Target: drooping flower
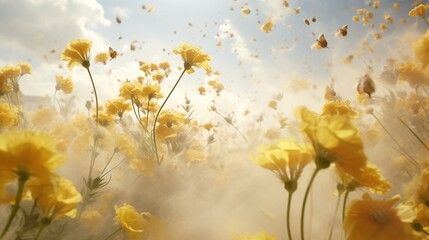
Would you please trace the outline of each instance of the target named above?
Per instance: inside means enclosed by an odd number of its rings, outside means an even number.
[[[71,77],[56,76],[56,87],[55,87],[57,91],[62,90],[65,94],[69,94],[73,92],[73,88],[74,88],[73,82],[71,78]]]
[[[251,160],[262,167],[267,169],[276,174],[285,185],[286,189],[291,192],[295,191],[297,187],[297,182],[305,166],[313,159],[314,155],[311,146],[303,143],[298,143],[293,140],[290,139],[286,140],[282,140],[277,143],[266,146],[259,146],[259,153],[255,156],[251,156]]]
[[[28,188],[32,197],[41,211],[42,211],[43,216],[51,219],[56,218],[67,217],[74,218],[77,212],[76,207],[80,203],[82,199],[81,194],[77,191],[75,187],[71,181],[61,177],[57,175],[54,175],[51,183],[40,183],[36,182],[31,184],[29,184]]]
[[[370,239],[385,240],[413,240],[414,239],[413,231],[409,223],[403,223],[399,217],[396,210],[393,206],[399,201],[399,196],[395,196],[390,199],[384,200],[378,200],[372,199],[368,193],[365,192],[361,200],[355,200],[351,202],[347,210],[343,226],[346,234],[346,240],[366,240]]]
[[[194,71],[193,67],[199,67],[205,69],[207,73],[211,73],[211,68],[208,62],[211,60],[211,57],[207,54],[202,51],[199,47],[196,47],[186,43],[181,43],[178,48],[173,49],[174,54],[180,54],[184,63],[184,67],[188,74],[193,73]]]
[[[68,67],[70,70],[76,65],[80,65],[84,67],[85,68],[89,68],[90,66],[90,51],[92,46],[92,42],[90,40],[84,39],[78,39],[69,43],[63,53],[61,54],[62,60],[67,61],[68,61]]]
[[[420,63],[412,62],[406,62],[401,64],[397,67],[398,73],[398,78],[400,81],[404,81],[408,83],[411,87],[421,86],[425,86],[429,85],[429,73],[427,70],[423,69],[422,65]]]

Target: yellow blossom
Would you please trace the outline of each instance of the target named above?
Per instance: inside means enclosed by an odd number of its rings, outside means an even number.
[[[146,102],[148,98],[149,99],[158,99],[163,98],[164,95],[161,92],[161,86],[159,85],[154,85],[146,84],[148,85],[143,85],[141,96]]]
[[[159,82],[160,82],[165,78],[165,74],[161,72],[156,72],[156,73],[152,75],[152,80]]]
[[[298,143],[292,139],[282,140],[277,143],[266,146],[258,146],[259,153],[256,156],[250,155],[251,160],[262,167],[274,172],[280,179],[284,183],[287,190],[292,192],[296,190],[297,186],[297,182],[304,168],[313,158],[313,152],[310,146],[302,143]]]
[[[66,94],[72,93],[73,91],[74,86],[71,77],[56,76],[56,89],[57,91],[61,90]]]
[[[18,123],[19,118],[18,115],[18,110],[15,106],[7,104],[8,103],[2,102],[0,100],[0,129],[3,127],[12,127],[17,125]]]
[[[21,75],[30,74],[32,73],[32,69],[31,65],[30,65],[27,63],[20,63],[16,65],[19,66],[21,70]]]
[[[107,101],[106,106],[106,110],[109,114],[114,115],[118,115],[119,118],[123,118],[122,117],[125,111],[130,111],[132,108],[129,102],[127,102],[127,100],[123,98],[118,98],[114,99]]]
[[[423,69],[421,64],[413,62],[406,62],[401,64],[397,67],[397,69],[399,74],[398,79],[399,77],[399,80],[407,82],[411,87],[421,86],[425,86],[429,85],[429,73],[428,71]]]
[[[74,218],[77,212],[76,207],[81,202],[82,198],[80,194],[76,189],[72,182],[66,179],[56,175],[54,175],[51,183],[45,183],[39,184],[37,183],[29,184],[28,188],[32,197],[37,204],[37,205],[42,212],[43,216],[52,219],[52,218],[69,217]]]
[[[413,50],[415,57],[415,58],[418,62],[422,64],[422,67],[423,69],[428,65],[429,61],[429,30],[427,30],[423,37],[413,44]]]
[[[128,100],[135,100],[133,99],[141,95],[143,90],[143,86],[141,83],[137,82],[126,82],[122,84],[119,91],[120,93],[119,95],[124,98]]]
[[[61,56],[64,61],[68,61],[68,67],[70,70],[76,65],[80,65],[84,67],[85,68],[89,68],[90,66],[90,51],[92,46],[92,42],[90,40],[84,39],[78,39],[73,41],[68,44],[65,50],[61,55]]]
[[[184,63],[184,67],[188,74],[193,73],[194,71],[193,67],[200,67],[206,70],[207,74],[211,72],[211,68],[208,63],[211,59],[209,55],[204,53],[199,47],[196,47],[186,43],[181,43],[178,48],[172,50],[176,54],[180,54]]]
[[[107,62],[110,58],[110,54],[107,52],[101,52],[103,53],[98,53],[95,57],[95,62],[99,62],[104,64],[105,66]]]
[[[155,171],[156,163],[155,161],[147,158],[134,158],[130,161],[129,166],[130,168],[135,170],[144,175],[145,176],[153,176]]]
[[[21,67],[17,65],[13,65],[15,66],[5,66],[0,69],[1,71],[0,70],[1,75],[0,78],[5,80],[8,79],[18,79],[21,75]]]
[[[163,71],[167,71],[170,70],[170,66],[169,62],[162,62],[158,64],[159,68],[165,70]]]
[[[205,87],[202,86],[198,88],[198,90],[200,95],[205,95],[206,90]]]
[[[409,16],[416,16],[424,19],[426,16],[427,11],[428,9],[428,5],[422,4],[420,4],[416,6],[411,10],[409,12]]]
[[[396,210],[393,206],[399,201],[399,196],[395,196],[390,199],[384,200],[378,200],[372,199],[368,193],[365,192],[361,200],[355,200],[351,202],[347,210],[343,226],[346,234],[346,240],[366,240],[370,239],[385,240],[410,240],[415,239],[412,230],[410,223],[403,223],[399,217]]]
[[[359,22],[360,18],[359,16],[353,16],[352,19],[354,22]]]
[[[367,158],[364,152],[363,143],[359,135],[359,130],[352,122],[350,118],[346,115],[330,115],[320,116],[306,108],[300,108],[297,113],[302,122],[302,130],[310,139],[315,150],[318,159],[328,160],[331,163],[335,163],[338,170],[347,174],[353,177],[359,177],[366,166],[367,162]]]
[[[358,112],[354,110],[350,107],[350,101],[346,100],[346,101],[335,100],[331,100],[326,103],[323,107],[322,116],[327,115],[337,115],[335,114],[341,115],[345,115],[351,118],[357,118],[358,116]]]
[[[40,108],[34,111],[31,117],[31,122],[36,126],[43,126],[51,123],[55,118],[57,114],[57,111],[52,107],[48,107],[44,108]]]
[[[98,122],[101,126],[106,127],[112,127],[115,122],[114,115],[107,113],[109,112],[100,111],[98,115]],[[95,121],[96,119],[96,115],[94,113],[93,117]]]

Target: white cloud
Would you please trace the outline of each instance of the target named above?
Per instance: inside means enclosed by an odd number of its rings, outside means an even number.
[[[0,0],[0,48],[17,50],[27,54],[30,52],[40,57],[54,49],[58,52],[61,52],[68,42],[77,38],[89,38],[96,42],[101,42],[104,40],[94,31],[100,26],[109,26],[111,22],[104,17],[104,8],[95,0],[16,0],[12,1]]]

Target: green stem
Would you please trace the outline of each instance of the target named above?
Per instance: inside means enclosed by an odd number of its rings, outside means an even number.
[[[288,198],[287,211],[286,218],[287,228],[289,240],[292,240],[292,237],[290,225],[290,211],[292,199],[293,192],[288,192]]]
[[[18,188],[16,196],[15,202],[12,208],[12,211],[8,219],[7,223],[0,236],[0,239],[2,239],[7,232],[12,223],[12,222],[18,211],[20,206],[19,206],[22,199],[23,192],[24,188],[24,186],[29,177],[29,174],[24,172],[20,172],[18,169],[19,180],[18,181]]]
[[[119,228],[113,232],[105,238],[103,239],[106,240],[107,240],[114,236],[115,234],[121,230],[121,228]]]
[[[301,232],[301,240],[304,240],[304,228],[305,210],[306,204],[309,193],[312,185],[317,174],[321,169],[318,166],[313,173],[312,175],[309,183],[304,196],[303,203],[301,211],[301,220],[300,224]]]
[[[350,192],[351,191],[346,190],[345,193],[343,201],[342,214],[342,222],[344,222],[345,216],[346,207],[347,203],[348,196]]]
[[[96,131],[98,126],[99,120],[98,122],[99,116],[98,111],[99,113],[99,108],[98,97],[95,85],[92,75],[89,69],[89,68],[90,67],[86,68],[90,77],[91,82],[92,84],[95,97],[96,103]]]
[[[158,117],[169,98],[173,92],[180,81],[186,70],[186,68],[185,67],[178,79],[170,92],[164,101],[157,113],[154,120],[152,132],[153,134],[153,138],[155,150],[156,158],[158,164],[160,163],[157,149],[156,134],[156,125]]]
[[[42,232],[46,226],[45,224],[41,224],[39,229],[34,239],[34,240],[38,240],[41,235]]]

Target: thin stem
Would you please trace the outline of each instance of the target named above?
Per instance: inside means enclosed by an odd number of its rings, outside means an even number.
[[[344,222],[345,217],[345,213],[347,202],[348,196],[350,192],[351,191],[346,190],[345,193],[343,201],[342,212],[342,222]]]
[[[91,73],[89,68],[90,67],[86,68],[90,77],[91,82],[92,84],[95,97],[96,103],[96,127],[98,127],[98,126],[99,120],[98,122],[99,117],[98,112],[99,112],[99,108],[98,97],[94,81]]]
[[[119,228],[113,232],[105,238],[103,239],[106,240],[107,240],[111,238],[122,229],[120,228]]]
[[[378,118],[374,113],[370,114],[372,115],[384,130],[390,137],[392,140],[397,146],[400,152],[414,165],[419,169],[420,167],[419,163],[417,162],[403,150],[401,146],[391,133],[390,133],[384,125]]]
[[[100,175],[103,175],[104,172],[108,166],[111,162],[113,158],[117,152],[117,151],[114,150],[107,163],[101,172]]]
[[[150,106],[149,106],[151,98],[148,97],[146,112],[146,122],[145,127],[147,130],[149,115],[150,111],[149,110]]]
[[[55,90],[54,94],[54,98],[56,101],[59,107],[59,111],[61,112],[62,111],[62,107],[60,102],[59,99],[58,100],[56,93],[57,95],[57,90]]]
[[[39,229],[34,239],[34,240],[38,240],[41,235],[42,232],[46,226],[45,224],[41,224]]]
[[[8,219],[7,223],[0,236],[0,239],[2,239],[8,230],[11,224],[19,209],[19,206],[22,198],[24,187],[25,184],[28,179],[29,175],[26,173],[22,173],[22,176],[19,177],[18,184],[18,188],[16,196],[15,202],[12,208],[12,211]]]
[[[332,223],[330,228],[329,237],[329,238],[327,239],[332,240],[332,236],[333,234],[336,216],[339,208],[341,198],[341,194],[343,193],[339,193],[337,200],[335,209],[334,214],[333,223]]]
[[[152,132],[153,134],[154,147],[155,149],[156,159],[158,164],[160,163],[157,149],[156,134],[156,125],[158,117],[169,98],[173,92],[180,81],[182,77],[186,70],[186,68],[185,67],[178,79],[170,92],[164,101],[157,113],[154,120]]]
[[[427,19],[425,18],[427,17],[422,18],[424,19],[425,23],[429,26],[429,23]]]
[[[301,220],[300,224],[301,232],[301,240],[304,240],[304,228],[305,210],[306,204],[309,193],[312,185],[317,174],[321,169],[317,167],[313,173],[311,177],[310,181],[306,190],[303,201],[301,212]]]
[[[288,235],[289,240],[292,240],[292,237],[290,225],[290,211],[292,199],[293,192],[288,192],[288,202],[287,207],[286,220]]]
[[[399,117],[398,116],[398,120],[411,132],[424,147],[425,149],[429,151],[429,146],[427,146],[427,145],[412,129]]]

